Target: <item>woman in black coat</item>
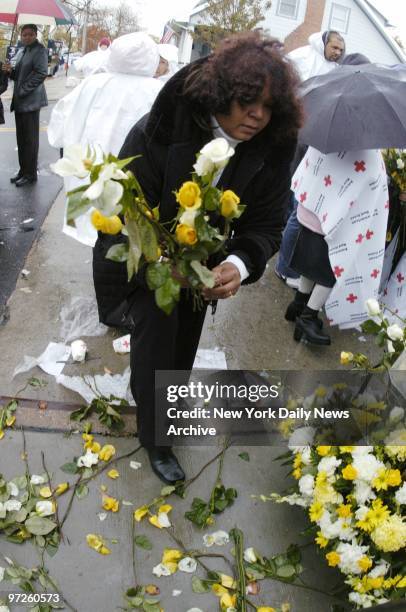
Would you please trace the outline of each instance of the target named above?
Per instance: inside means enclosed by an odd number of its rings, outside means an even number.
[[[257,32],[230,38],[223,42],[212,55],[187,66],[170,79],[159,95],[149,115],[140,120],[129,133],[120,153],[121,158],[142,155],[128,166],[137,175],[150,206],[160,205],[160,221],[170,221],[176,216],[177,206],[174,193],[190,176],[199,150],[214,137],[224,137],[236,150],[216,185],[236,192],[247,209],[232,225],[233,235],[226,245],[226,255],[208,262],[216,275],[216,286],[205,294],[207,300],[225,299],[235,294],[242,285],[257,281],[264,272],[268,259],[278,250],[290,188],[289,166],[295,149],[297,132],[301,122],[301,109],[295,94],[297,79],[292,67]],[[125,302],[133,327],[131,341],[131,389],[137,404],[137,416],[140,441],[147,448],[153,470],[165,483],[184,479],[183,471],[169,448],[156,448],[154,437],[154,379],[156,370],[188,370],[192,368],[206,311],[193,312],[193,303],[186,290],[182,290],[179,303],[170,316],[165,315],[155,304],[154,293],[146,287],[141,270],[136,279],[127,286],[125,266],[105,259],[105,254],[116,238],[100,234],[94,252],[94,279],[101,320],[112,323],[111,314],[122,310]]]

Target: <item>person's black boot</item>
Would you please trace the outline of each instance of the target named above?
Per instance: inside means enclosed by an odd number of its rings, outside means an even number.
[[[294,340],[299,341],[303,338],[312,344],[319,345],[331,345],[331,338],[320,329],[320,321],[318,318],[318,311],[312,309],[307,306],[305,306],[301,315],[297,317],[294,333]]]
[[[19,172],[14,175],[14,176],[10,178],[10,182],[13,184],[15,184],[18,180],[22,178],[23,175],[22,174],[20,170]]]
[[[148,454],[152,470],[164,483],[172,485],[179,481],[185,480],[185,475],[175,456],[170,448],[160,447],[147,448]]]
[[[285,313],[285,319],[292,322],[296,322],[296,317],[300,316],[310,297],[310,294],[300,292],[298,289],[295,293],[294,299],[288,306]]]

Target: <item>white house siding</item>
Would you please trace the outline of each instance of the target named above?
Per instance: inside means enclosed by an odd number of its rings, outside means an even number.
[[[326,0],[326,6],[323,19],[322,31],[329,29],[330,19],[332,4],[348,7],[351,11],[350,14],[347,33],[343,33],[346,43],[346,53],[353,53],[358,52],[367,56],[371,61],[390,65],[399,63],[401,61],[388,44],[371,21],[354,0]]]

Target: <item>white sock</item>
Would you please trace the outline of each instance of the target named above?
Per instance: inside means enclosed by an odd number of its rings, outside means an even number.
[[[316,284],[312,292],[308,302],[307,306],[313,310],[319,311],[323,307],[327,300],[333,288],[326,287],[318,284]]]
[[[309,294],[311,293],[314,286],[315,285],[313,281],[303,276],[300,276],[298,289],[301,293],[305,294]]]

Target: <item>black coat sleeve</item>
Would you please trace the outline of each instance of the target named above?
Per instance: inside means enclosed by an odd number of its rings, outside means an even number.
[[[8,75],[1,71],[2,65],[1,61],[0,64],[0,95],[4,93],[7,89],[8,85]]]
[[[239,219],[233,222],[233,235],[227,246],[227,253],[239,256],[244,262],[250,274],[243,284],[256,282],[264,273],[267,261],[278,251],[285,222],[285,216],[289,198],[291,179],[289,167],[289,159],[284,164],[280,164],[272,170],[270,164],[266,164],[259,175],[254,178],[247,191],[250,195],[250,200],[246,209]]]
[[[27,96],[43,83],[48,74],[48,57],[47,50],[41,46],[40,48],[35,50],[35,55],[33,63],[33,67],[31,72],[24,81],[20,84],[18,94],[21,99]]]

